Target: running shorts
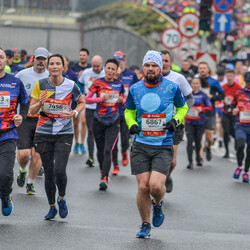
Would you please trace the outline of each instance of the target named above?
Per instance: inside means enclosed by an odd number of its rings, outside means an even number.
[[[169,171],[173,157],[173,147],[171,146],[156,146],[139,143],[138,142],[134,142],[131,148],[130,158],[131,160],[131,169],[132,175],[136,175],[139,174],[146,172],[154,171],[159,172],[168,176]]]
[[[28,118],[24,120],[21,125],[17,127],[17,131],[19,139],[17,141],[17,146],[18,150],[27,149],[32,149],[30,148],[34,147],[34,140],[35,132],[37,124],[38,119],[34,118]]]
[[[216,119],[215,115],[211,116],[206,116],[205,119],[205,130],[214,130],[215,126],[215,123]]]

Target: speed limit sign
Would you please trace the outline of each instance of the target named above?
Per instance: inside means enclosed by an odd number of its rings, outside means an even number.
[[[166,28],[161,34],[161,42],[165,48],[166,47],[168,49],[173,49],[177,47],[178,47],[181,42],[181,33],[175,28]]]

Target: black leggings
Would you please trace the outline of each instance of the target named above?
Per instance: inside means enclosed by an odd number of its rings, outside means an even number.
[[[119,123],[120,125],[119,117],[115,122],[115,123],[109,126],[107,126],[103,124],[95,118],[94,117],[93,125],[93,129],[94,137],[96,142],[97,150],[97,156],[100,167],[100,169],[102,173],[102,178],[106,176],[108,177],[111,165],[112,151],[113,149],[119,134]]]
[[[86,107],[86,122],[88,130],[87,142],[88,148],[89,158],[93,159],[94,153],[94,143],[93,128],[93,124],[95,109],[87,109]]]
[[[202,136],[204,133],[205,129],[205,125],[195,125],[187,124],[186,122],[185,127],[186,128],[185,130],[187,137],[188,142],[187,143],[187,150],[189,164],[193,162],[192,156],[193,152],[193,142],[195,142],[196,160],[198,163],[201,159],[200,156],[201,142]]]
[[[59,196],[65,196],[67,181],[66,168],[68,161],[72,143],[73,138],[73,134],[68,135],[52,136],[40,135],[36,134],[35,139],[35,147],[36,151],[40,154],[45,175],[45,189],[49,204],[51,205],[55,203],[56,187],[57,185]]]
[[[120,116],[120,129],[121,141],[121,145],[122,153],[124,153],[128,150],[129,146],[129,130],[125,120],[125,118],[124,116]],[[113,166],[118,165],[118,138],[114,148],[112,155],[113,159],[113,163],[115,165]]]
[[[230,134],[234,139],[235,137],[235,132],[234,128],[235,120],[235,116],[231,115],[232,114],[228,114],[224,112],[222,114],[222,121],[223,133],[223,137],[226,153],[229,153],[228,145],[229,143],[229,139]]]
[[[237,160],[238,166],[242,166],[243,161],[244,157],[244,151],[246,142],[245,139],[241,138],[236,141],[236,150]],[[247,145],[246,154],[248,155],[246,155],[244,171],[247,172],[249,171],[250,163],[250,145]]]

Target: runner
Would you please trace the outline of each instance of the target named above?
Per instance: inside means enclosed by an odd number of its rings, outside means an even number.
[[[16,142],[18,138],[17,132],[15,128],[21,125],[22,122],[26,117],[29,107],[29,99],[22,82],[17,78],[5,73],[4,69],[6,64],[6,55],[2,49],[0,49],[0,117],[0,160],[1,164],[0,171],[0,195],[2,202],[2,213],[5,217],[11,214],[13,206],[12,202],[11,197],[13,178],[13,170],[15,162]],[[20,113],[16,114],[17,101],[20,103]]]
[[[59,215],[63,218],[67,217],[68,211],[66,204],[65,196],[67,181],[66,169],[69,156],[71,149],[73,137],[73,130],[71,118],[72,118],[78,115],[84,107],[84,98],[76,84],[72,81],[62,76],[64,65],[64,61],[62,56],[58,54],[48,57],[48,68],[50,76],[37,82],[31,94],[32,99],[31,104],[30,111],[32,115],[37,114],[41,110],[35,134],[34,143],[36,152],[40,153],[45,175],[45,189],[50,207],[48,214],[44,217],[47,221],[52,219],[57,215],[57,210],[55,203],[56,186],[57,186],[59,195],[57,201],[59,208]],[[74,99],[78,104],[75,110],[71,110],[70,106]]]
[[[84,146],[84,143],[87,131],[85,109],[83,109],[83,110],[79,115],[78,117],[74,118],[73,117],[74,131],[74,136],[75,140],[74,153],[77,154],[79,153],[79,148],[82,154],[86,154],[87,152]],[[79,61],[78,63],[73,65],[71,69],[77,73],[79,79],[81,75],[86,69],[91,68],[91,64],[88,63],[89,57],[89,53],[88,49],[84,48],[83,47],[80,51],[79,56]],[[79,123],[81,123],[80,138],[80,144],[79,141]],[[76,107],[76,103],[73,103],[72,107],[73,109]],[[84,92],[81,93],[84,94]]]
[[[244,79],[246,86],[237,92],[233,99],[232,103],[235,107],[232,114],[237,115],[235,127],[236,150],[237,156],[237,160],[238,166],[233,174],[233,178],[239,179],[242,170],[243,170],[242,166],[244,157],[244,152],[245,144],[247,144],[244,172],[242,177],[243,182],[249,183],[249,178],[248,173],[250,165],[250,108],[250,71],[244,74]]]
[[[205,93],[206,93],[212,103],[213,109],[212,111],[206,113],[205,133],[206,137],[206,157],[207,161],[211,161],[212,157],[211,148],[210,148],[213,143],[213,133],[215,125],[216,120],[215,111],[215,102],[224,99],[224,92],[218,81],[214,79],[210,76],[211,74],[211,70],[208,65],[207,62],[200,62],[198,65],[198,71],[199,73],[194,77],[200,77],[201,81],[201,86],[202,86],[201,90]],[[201,158],[203,153],[204,152],[201,152]]]
[[[123,103],[125,101],[124,94],[124,85],[118,80],[114,78],[117,73],[119,63],[114,59],[108,59],[105,64],[105,77],[95,80],[89,89],[89,91],[86,97],[86,104],[98,103],[94,114],[93,131],[97,148],[97,156],[100,167],[101,175],[101,181],[99,185],[99,190],[105,190],[108,188],[109,180],[109,173],[111,165],[112,151],[113,149],[119,134],[120,125],[119,116],[119,103]],[[95,93],[97,97],[92,97]]]
[[[187,102],[188,108],[191,108],[194,102],[193,96],[192,93],[192,89],[187,81],[184,76],[178,73],[171,70],[172,60],[173,62],[172,57],[169,51],[165,50],[162,51],[163,65],[163,69],[162,71],[164,78],[177,84],[178,84],[181,91]],[[172,192],[173,186],[173,181],[171,175],[171,174],[174,169],[176,165],[177,158],[178,146],[182,140],[183,139],[184,131],[184,126],[185,125],[181,124],[177,128],[173,137],[173,146],[174,154],[173,158],[169,172],[169,176],[167,177],[166,184],[166,192],[168,193]]]
[[[234,82],[235,73],[234,70],[227,70],[226,73],[227,83],[222,86],[223,89],[225,94],[224,105],[223,109],[222,110],[222,124],[224,133],[223,135],[225,150],[226,150],[225,154],[222,158],[229,158],[229,150],[228,146],[230,138],[230,134],[234,139],[235,137],[235,132],[234,128],[235,122],[235,117],[232,113],[233,109],[232,103],[233,99],[239,89],[240,90],[242,88],[240,85]]]
[[[117,60],[119,63],[118,73],[115,77],[122,82],[124,86],[125,94],[125,98],[127,98],[130,86],[139,81],[138,80],[136,73],[126,68],[127,64],[126,59],[126,54],[121,51],[116,51],[113,56],[113,58]],[[129,131],[124,117],[125,105],[125,101],[124,103],[119,105],[120,125],[121,144],[122,154],[122,162],[123,166],[127,166],[129,162],[128,152],[129,144]],[[117,140],[112,154],[114,167],[112,171],[113,176],[114,175],[118,175],[119,171],[118,158],[118,140]]]
[[[189,170],[194,168],[192,153],[193,155],[193,142],[195,142],[196,162],[197,162],[196,166],[202,166],[202,162],[200,156],[201,143],[202,137],[205,131],[205,113],[212,110],[212,104],[207,96],[204,92],[200,91],[201,87],[201,82],[199,78],[194,78],[191,82],[191,86],[193,90],[194,104],[188,112],[185,119],[185,130],[187,137],[187,151],[188,159],[189,163],[187,167]]]
[[[37,176],[41,167],[41,159],[39,153],[35,152],[34,143],[33,143],[39,114],[32,115],[28,113],[27,118],[23,122],[21,126],[19,126],[17,130],[19,138],[17,142],[17,146],[18,150],[17,155],[17,159],[20,166],[19,173],[17,177],[17,184],[20,188],[24,186],[27,172],[27,165],[30,159],[29,170],[29,175],[28,180],[26,186],[26,193],[32,195],[36,194],[34,187],[34,183]],[[46,68],[47,60],[49,54],[48,50],[42,47],[38,47],[34,52],[34,66],[30,68],[22,70],[17,73],[16,77],[20,79],[24,84],[27,93],[31,100],[30,96],[35,85],[38,80],[48,77],[49,73]]]
[[[89,68],[84,71],[78,81],[78,85],[80,88],[82,93],[83,93],[87,94],[94,80],[101,78],[105,76],[105,73],[103,67],[103,62],[102,58],[98,55],[97,55],[92,58],[91,64],[92,62],[92,68]],[[95,103],[93,104],[87,104],[85,105],[86,115],[86,120],[88,131],[87,141],[89,158],[86,162],[86,164],[90,167],[94,167],[94,145],[93,126],[94,114],[96,109],[96,105]]]
[[[135,134],[134,142],[132,146],[130,155],[132,174],[136,176],[138,184],[137,203],[142,222],[141,228],[135,237],[142,238],[149,238],[151,229],[150,216],[151,203],[153,206],[153,226],[158,227],[164,222],[163,204],[162,200],[166,191],[165,184],[173,157],[173,143],[172,138],[177,126],[181,124],[188,110],[187,106],[178,85],[163,78],[162,74],[163,62],[161,52],[153,51],[148,51],[143,60],[143,71],[145,80],[142,80],[131,86],[126,105],[125,118],[131,134]],[[177,111],[174,116],[174,106],[176,106]],[[153,197],[152,203],[151,196]]]

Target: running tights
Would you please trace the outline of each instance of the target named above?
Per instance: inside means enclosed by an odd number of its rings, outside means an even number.
[[[244,157],[244,152],[246,141],[242,138],[241,138],[236,141],[236,148],[237,158],[238,166],[242,166],[243,161]],[[250,163],[250,145],[247,145],[246,153],[247,155],[245,161],[245,163],[244,172],[248,172],[249,171]]]

